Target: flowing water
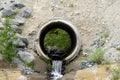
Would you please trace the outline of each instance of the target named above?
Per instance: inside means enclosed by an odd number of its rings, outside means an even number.
[[[51,79],[53,80],[57,80],[57,79],[62,77],[63,76],[61,72],[62,70],[62,61],[57,60],[53,60],[52,63],[52,70],[51,75],[52,75]]]

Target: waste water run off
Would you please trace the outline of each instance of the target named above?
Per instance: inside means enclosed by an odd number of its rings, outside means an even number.
[[[52,69],[51,76],[52,74],[51,79],[52,80],[57,80],[59,78],[63,77],[62,72],[61,74],[62,68],[62,61],[57,60],[53,60],[52,63]]]

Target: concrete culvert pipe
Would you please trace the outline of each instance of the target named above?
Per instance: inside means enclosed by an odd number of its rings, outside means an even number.
[[[35,44],[37,51],[38,55],[44,59],[45,60],[57,60],[55,59],[59,60],[62,60],[68,62],[74,59],[78,54],[81,48],[81,37],[79,32],[74,25],[73,26],[70,22],[63,20],[52,20],[48,22],[42,26],[41,27],[38,33],[37,38]],[[67,51],[62,53],[58,52],[51,54],[53,53],[48,53],[46,50],[45,46],[44,45],[44,40],[47,33],[51,30],[56,29],[56,28],[59,29],[61,29],[65,31],[69,34],[71,42],[70,46],[67,50],[66,48]],[[52,56],[49,55],[53,54],[52,55]],[[64,44],[63,42],[62,44]]]

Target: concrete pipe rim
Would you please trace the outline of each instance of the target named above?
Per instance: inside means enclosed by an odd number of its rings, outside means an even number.
[[[58,27],[56,28],[60,28],[66,31],[66,29],[68,29],[67,32],[69,32],[70,37],[72,35],[73,40],[72,38],[72,40],[74,45],[72,45],[72,49],[73,48],[71,52],[70,50],[70,54],[69,52],[68,56],[67,56],[62,60],[68,62],[74,59],[78,54],[81,49],[81,37],[79,32],[76,27],[69,22],[69,21],[59,19],[57,20],[53,20],[49,21],[42,26],[41,27],[38,33],[35,46],[36,46],[37,52],[39,56],[45,60],[53,60],[49,57],[47,56],[49,55],[46,55],[43,49],[43,46],[41,46],[41,37],[42,39],[41,34],[43,35],[43,32],[48,29],[51,29],[54,27],[55,27],[57,26],[52,26],[50,25],[52,24],[56,25],[54,24],[62,24],[65,26],[63,27]],[[49,27],[51,26],[51,28]]]

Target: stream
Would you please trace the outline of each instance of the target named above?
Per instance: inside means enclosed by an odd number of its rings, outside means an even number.
[[[61,74],[62,68],[62,61],[60,60],[53,60],[52,63],[52,69],[51,76],[52,74],[51,79],[52,80],[57,80],[59,78],[63,77],[62,72]]]

